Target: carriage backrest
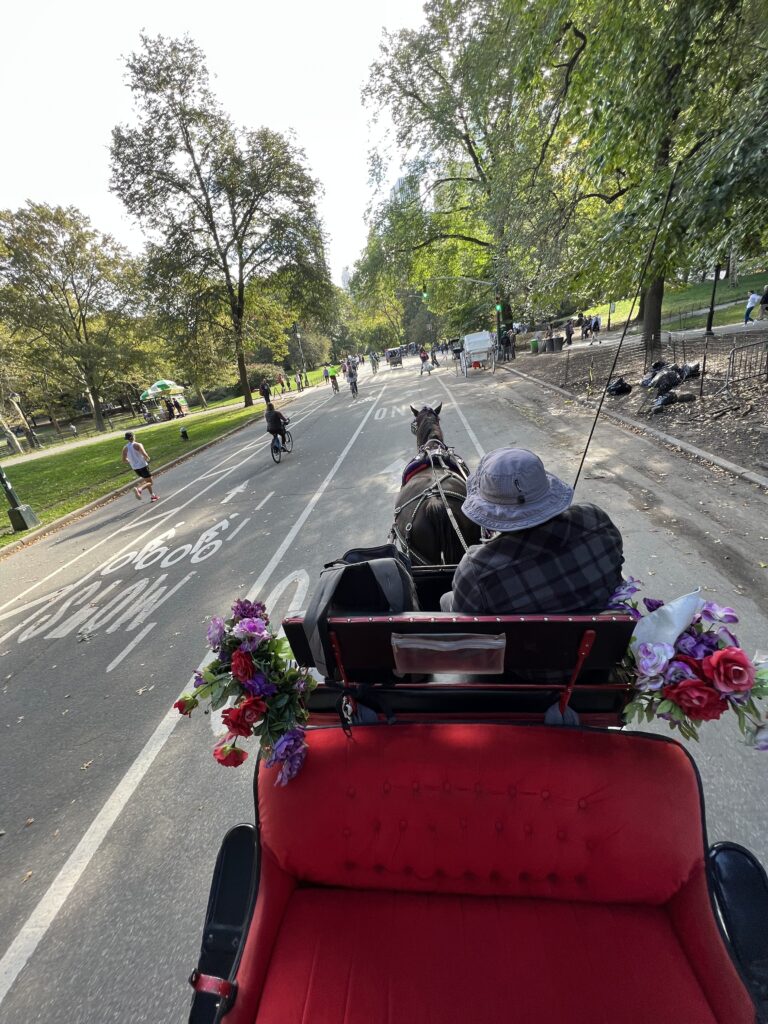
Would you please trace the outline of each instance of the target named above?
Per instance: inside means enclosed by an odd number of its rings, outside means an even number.
[[[360,889],[543,898],[561,901],[663,904],[678,892],[702,863],[704,842],[699,781],[692,761],[679,745],[656,736],[540,726],[472,724],[375,725],[354,727],[349,737],[338,727],[313,730],[308,734],[309,751],[305,768],[285,789],[274,785],[274,771],[260,769],[258,791],[261,840],[283,870],[303,883]]]

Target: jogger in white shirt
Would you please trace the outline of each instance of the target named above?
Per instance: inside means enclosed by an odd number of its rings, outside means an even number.
[[[133,489],[138,500],[141,500],[141,493],[145,488],[149,490],[151,502],[157,501],[158,497],[154,492],[151,472],[148,466],[150,458],[143,445],[135,440],[134,433],[129,431],[124,435],[127,442],[122,451],[122,461],[130,466],[143,481]]]

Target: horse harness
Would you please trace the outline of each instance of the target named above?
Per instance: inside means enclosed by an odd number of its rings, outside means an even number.
[[[422,504],[430,498],[437,496],[441,499],[449,520],[465,552],[469,549],[450,506],[449,497],[464,501],[466,495],[445,488],[443,484],[458,476],[466,482],[468,472],[463,462],[440,440],[432,438],[418,449],[420,455],[428,462],[432,475],[432,482],[426,486],[424,490],[395,508],[394,519],[389,539],[398,541],[407,555],[420,565],[431,564],[412,547],[409,540],[415,519]],[[403,536],[398,529],[397,520],[399,514],[410,506],[414,506]]]

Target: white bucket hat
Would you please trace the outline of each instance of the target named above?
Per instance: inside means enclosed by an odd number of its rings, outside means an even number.
[[[508,532],[525,530],[552,519],[571,505],[574,489],[546,470],[540,458],[527,449],[507,447],[495,450],[483,456],[475,472],[470,475],[467,484],[467,496],[461,509],[470,520],[492,531]]]

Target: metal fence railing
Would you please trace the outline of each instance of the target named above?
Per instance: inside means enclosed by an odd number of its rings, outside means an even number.
[[[762,340],[736,346],[730,351],[725,380],[721,391],[728,391],[731,385],[744,381],[755,379],[761,379],[768,382],[768,338]]]

